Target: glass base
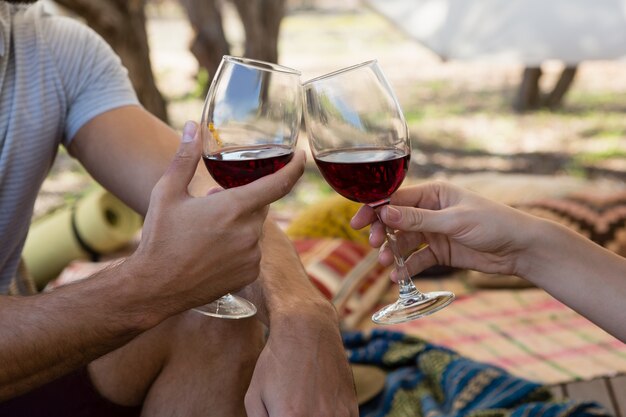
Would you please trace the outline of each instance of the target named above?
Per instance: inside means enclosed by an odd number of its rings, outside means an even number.
[[[227,294],[222,297],[208,304],[195,308],[194,311],[208,316],[227,319],[240,319],[250,317],[255,315],[257,311],[256,307],[249,301],[241,297],[230,294]]]
[[[395,303],[385,306],[371,317],[373,322],[379,324],[394,324],[401,323],[416,319],[436,312],[447,306],[454,300],[455,296],[452,292],[444,291],[437,291],[411,296],[411,295],[399,298]]]

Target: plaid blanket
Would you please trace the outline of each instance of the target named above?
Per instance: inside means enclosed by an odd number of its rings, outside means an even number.
[[[463,356],[500,367],[521,378],[539,381],[545,384],[556,384],[626,373],[626,345],[610,335],[540,289],[521,290],[488,290],[462,295],[448,307],[431,316],[405,323],[385,327],[385,329],[402,332],[453,349]],[[448,287],[443,280],[417,280],[416,285],[424,292]],[[385,304],[397,298],[397,287],[391,287],[380,304]],[[361,322],[360,330],[375,328],[369,317]]]
[[[467,359],[446,348],[430,344],[420,339],[391,331],[375,330],[370,333],[355,332],[344,334],[344,344],[351,362],[376,365],[386,369],[388,374],[384,391],[372,400],[362,406],[360,412],[361,417],[411,417],[557,417],[609,416],[607,412],[596,403],[552,402],[550,393],[544,386],[512,375],[500,368]]]

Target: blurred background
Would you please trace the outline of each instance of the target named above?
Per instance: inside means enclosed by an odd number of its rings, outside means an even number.
[[[187,119],[199,120],[205,92],[223,53],[277,62],[303,71],[303,80],[370,59],[377,59],[395,90],[409,125],[413,146],[411,179],[438,178],[484,171],[519,174],[560,175],[589,178],[609,178],[621,182],[626,176],[626,53],[626,0],[577,1],[423,0],[131,0],[46,0],[50,10],[83,20],[103,36],[122,58],[143,105],[179,131]],[[80,197],[93,183],[79,165],[62,149],[37,201],[35,217]],[[311,164],[298,188],[276,207],[288,213],[332,193]],[[306,147],[306,134],[301,132],[299,142]]]
[[[616,200],[551,201],[551,205],[536,204],[534,213],[551,218],[593,238],[621,256],[626,256],[624,223],[626,179],[626,0],[76,0],[44,0],[51,11],[82,19],[105,38],[122,59],[143,105],[179,132],[187,119],[199,121],[204,97],[222,55],[229,54],[276,62],[301,70],[303,80],[367,60],[377,59],[398,96],[409,126],[413,149],[408,181],[448,178],[506,203],[531,203],[576,192],[603,192]],[[499,365],[518,375],[552,384],[567,383],[552,392],[601,401],[609,410],[622,388],[626,385],[623,345],[539,291],[517,292],[529,284],[515,277],[494,278],[477,273],[447,275],[451,270],[433,268],[419,283],[420,290],[452,290],[466,301],[427,319],[398,329],[456,349],[465,356]],[[64,270],[53,286],[84,277],[102,268],[104,264],[72,263],[76,259],[96,261],[100,255],[122,256],[114,251],[136,238],[142,219],[105,192],[96,188],[80,165],[61,150],[38,198],[24,257],[40,288]],[[398,295],[395,289],[386,290],[387,280],[374,280],[384,272],[366,248],[367,233],[355,232],[346,225],[352,209],[325,197],[336,195],[322,179],[311,157],[304,175],[292,193],[272,206],[282,225],[298,226],[291,237],[341,237],[352,241],[323,240],[299,248],[312,277],[322,276],[320,288],[341,288],[335,301],[347,308],[343,323],[354,327],[379,300],[391,301]],[[300,131],[299,145],[308,148],[305,131]],[[497,292],[471,290],[498,287]],[[368,317],[361,325],[373,326]]]

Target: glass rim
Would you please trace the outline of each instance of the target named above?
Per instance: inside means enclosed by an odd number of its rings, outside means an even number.
[[[301,72],[298,70],[281,65],[273,63],[249,58],[233,56],[229,55],[224,55],[222,59],[229,62],[235,63],[255,69],[264,71],[268,71],[277,72],[300,76]]]
[[[304,87],[315,82],[336,76],[344,73],[349,72],[362,67],[369,66],[373,64],[377,64],[377,59],[373,59],[364,62],[339,69],[313,78],[306,81],[302,83],[303,88]]]

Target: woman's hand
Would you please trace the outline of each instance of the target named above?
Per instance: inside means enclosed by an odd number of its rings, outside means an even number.
[[[471,192],[443,182],[432,182],[399,190],[392,196],[390,205],[378,209],[382,224],[373,208],[366,205],[361,208],[350,222],[353,227],[359,229],[371,224],[370,244],[374,247],[382,247],[379,258],[382,265],[392,265],[393,259],[391,251],[383,245],[385,241],[385,225],[397,231],[398,246],[406,260],[410,275],[414,275],[434,265],[441,265],[478,270],[489,273],[518,274],[520,256],[532,242],[530,231],[537,219],[513,208],[491,201]],[[391,278],[396,280],[395,270]]]

